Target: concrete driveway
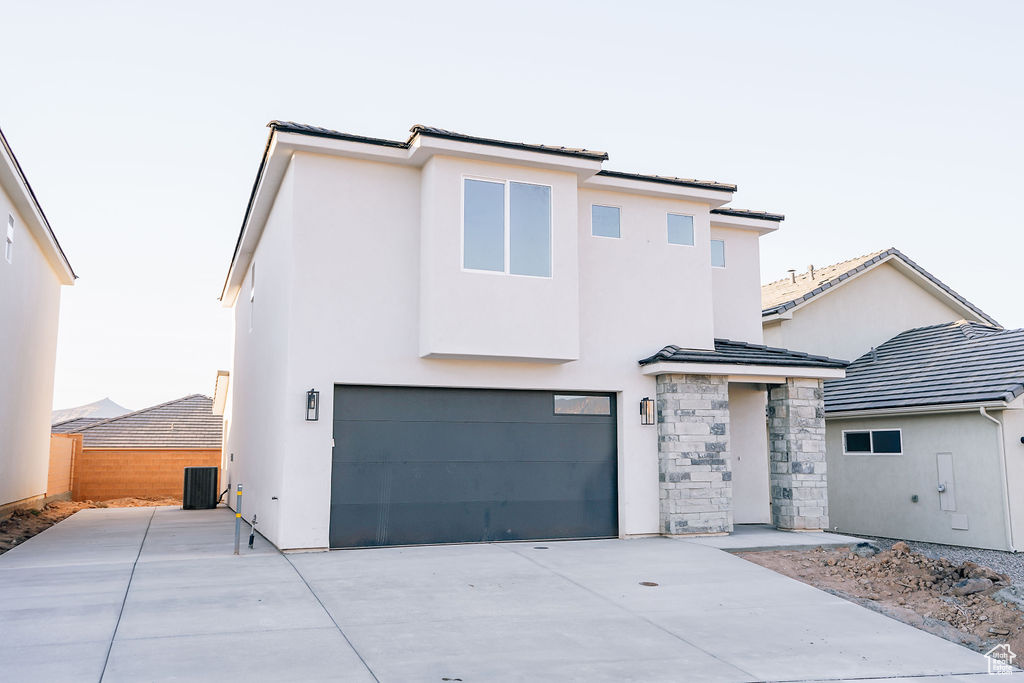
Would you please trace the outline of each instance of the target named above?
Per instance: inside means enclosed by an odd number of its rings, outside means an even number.
[[[679,681],[832,680],[949,675],[959,681],[988,679],[985,657],[705,545],[661,538],[547,543],[517,543],[360,550],[281,555],[259,537],[255,549],[232,557],[233,516],[226,510],[186,511],[169,508],[87,509],[0,557],[0,678],[17,681],[311,681],[318,680],[389,681],[600,680]]]

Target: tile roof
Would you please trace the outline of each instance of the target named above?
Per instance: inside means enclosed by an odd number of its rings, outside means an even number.
[[[212,413],[212,398],[195,394],[116,417],[102,420],[80,430],[83,435],[83,448],[220,448],[223,424],[221,418]]]
[[[785,219],[785,215],[758,210],[752,210],[731,208],[726,207],[712,209],[709,213],[736,217],[757,219],[780,222]]]
[[[641,365],[645,365],[660,362],[681,362],[727,364],[842,368],[847,366],[847,361],[778,348],[724,339],[714,339],[714,351],[685,349],[672,345],[667,346],[654,355],[639,361]]]
[[[508,141],[468,135],[436,127],[417,124],[411,128],[409,137],[405,142],[363,136],[341,132],[321,127],[287,121],[273,120],[267,126],[281,131],[378,145],[405,149],[409,148],[413,139],[418,135],[465,142],[567,156],[580,157],[605,161],[608,157],[607,153],[585,149]]]
[[[1024,329],[1008,330],[970,321],[960,321],[913,329],[897,335],[850,365],[845,379],[825,381],[825,412],[887,409],[963,403],[1010,401],[1024,392]]]
[[[104,420],[104,418],[98,418],[83,417],[79,418],[73,418],[56,423],[51,426],[50,433],[60,433],[64,434],[77,433],[84,428]]]
[[[806,271],[795,276],[795,282],[789,277],[762,286],[762,315],[766,316],[782,313],[834,287],[881,262],[891,257],[897,258],[968,309],[976,314],[983,320],[997,326],[997,322],[894,247],[815,269],[813,278]]]
[[[693,179],[681,178],[671,176],[649,175],[609,170],[601,170],[596,175],[618,178],[675,185],[733,192],[737,191],[737,186],[733,184]]]

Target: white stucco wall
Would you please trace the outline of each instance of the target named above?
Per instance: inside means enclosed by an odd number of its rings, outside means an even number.
[[[888,263],[883,263],[824,294],[819,295],[804,306],[793,310],[791,320],[771,321],[764,325],[765,344],[852,361],[896,335],[908,329],[958,320],[964,317],[964,312],[954,309],[910,279]]]
[[[234,309],[234,348],[229,395],[224,415],[227,425],[223,450],[224,466],[221,488],[229,488],[228,503],[234,508],[236,499],[235,484],[243,483],[242,512],[247,521],[257,514],[258,529],[270,539],[279,538],[282,531],[282,507],[271,497],[280,496],[285,464],[281,456],[289,447],[285,415],[288,410],[289,334],[292,316],[293,278],[294,173],[288,169],[252,261],[256,271],[256,297],[252,304],[252,328],[250,332],[250,307],[251,265]],[[290,414],[297,413],[302,404],[295,402]]]
[[[0,347],[3,359],[0,363],[0,505],[45,494],[47,482],[50,424],[52,405],[61,282],[6,192],[0,187]],[[15,218],[15,239],[12,263],[5,261],[2,248],[6,232],[8,214]]]
[[[719,227],[711,228],[711,239],[725,241],[725,268],[712,268],[715,337],[761,344],[763,337],[761,319],[759,246],[757,233],[747,230]]]
[[[714,332],[711,290],[709,206],[700,203],[578,188],[572,175],[525,167],[486,166],[486,175],[555,184],[554,273],[578,271],[578,283],[532,283],[519,278],[461,272],[459,250],[461,174],[481,171],[479,162],[440,160],[426,168],[299,152],[295,153],[284,188],[257,250],[256,330],[247,333],[248,284],[235,302],[236,338],[226,448],[236,456],[229,477],[246,485],[246,517],[258,512],[261,531],[282,548],[314,548],[328,545],[334,384],[351,384],[606,391],[618,394],[619,516],[621,534],[658,533],[658,468],[656,427],[639,425],[639,399],[655,395],[655,379],[641,375],[637,362],[668,344],[710,349]],[[590,237],[590,201],[622,205],[622,239]],[[695,247],[667,245],[665,215],[669,210],[695,214]],[[303,411],[305,392],[312,387],[321,391],[320,421],[306,422]],[[499,299],[482,314],[502,331],[472,328],[476,311],[458,310],[462,305],[487,306],[490,295]],[[426,349],[469,356],[503,356],[508,359],[423,357],[425,329]],[[578,361],[553,362],[578,342]],[[763,406],[757,419],[764,429]],[[516,324],[504,323],[506,312]]]
[[[831,524],[841,532],[988,548],[1007,549],[1000,475],[997,426],[977,412],[955,414],[827,420],[827,466]],[[903,455],[843,455],[842,431],[853,429],[898,429],[902,429]],[[956,511],[945,511],[940,508],[937,457],[938,453],[952,453],[956,504]],[[953,514],[967,515],[969,530],[952,529]],[[914,494],[919,495],[919,503],[911,502]]]
[[[1007,475],[1010,493],[1010,512],[1014,546],[1019,551],[1024,551],[1024,444],[1021,440],[1024,436],[1024,396],[1020,396],[1011,404],[1011,408],[995,415],[1003,420],[1004,427],[1005,451]]]

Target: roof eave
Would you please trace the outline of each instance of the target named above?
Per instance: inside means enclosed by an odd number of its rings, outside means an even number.
[[[647,376],[670,374],[723,375],[739,381],[749,377],[749,381],[758,381],[753,378],[769,378],[843,379],[846,375],[845,368],[839,367],[755,364],[748,364],[729,362],[713,362],[661,360],[640,365],[641,374]]]
[[[25,220],[30,231],[39,245],[62,285],[73,285],[77,277],[42,209],[37,198],[8,142],[0,129],[0,154],[3,158],[0,164],[0,185],[6,189],[21,217]]]
[[[834,419],[872,417],[936,413],[956,413],[975,412],[983,407],[987,409],[1004,409],[1008,408],[1008,402],[1003,400],[991,400],[960,403],[944,403],[907,406],[876,407],[848,410],[829,410],[826,405],[825,419]]]

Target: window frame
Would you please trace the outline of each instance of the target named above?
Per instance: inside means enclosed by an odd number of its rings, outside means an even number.
[[[676,211],[666,211],[666,221],[665,225],[666,229],[666,243],[671,246],[680,247],[688,247],[692,248],[696,246],[696,217],[694,214],[684,213]],[[677,216],[688,217],[691,221],[691,235],[692,243],[688,244],[684,244],[672,242],[669,237],[669,216]]]
[[[709,243],[710,244],[709,251],[711,255],[711,268],[726,269],[728,261],[726,251],[726,241],[723,239],[718,239],[712,238]],[[722,265],[716,265],[714,262],[713,245],[717,242],[721,243],[722,247]]]
[[[15,221],[13,215],[9,213],[4,238],[4,258],[7,263],[13,263],[13,254],[15,226]]]
[[[617,240],[622,239],[622,219],[623,207],[619,205],[603,203],[591,202],[590,223],[590,236],[595,238],[604,239],[612,239]],[[610,208],[617,209],[619,217],[618,226],[618,236],[614,237],[603,235],[598,235],[594,234],[594,228],[593,211],[594,207]]]
[[[615,395],[603,393],[581,392],[552,392],[552,416],[559,416],[582,417],[611,417],[615,415],[616,401]],[[604,398],[608,400],[608,412],[604,413],[566,413],[557,411],[558,397],[577,398]]]
[[[462,174],[460,181],[460,201],[459,205],[460,221],[460,242],[459,261],[460,271],[467,273],[511,277],[542,279],[553,279],[555,270],[554,219],[554,187],[550,184],[511,177],[498,178],[472,174]],[[547,187],[549,191],[549,227],[548,241],[550,265],[549,275],[535,275],[515,273],[511,272],[511,183],[515,183]],[[465,214],[466,180],[471,180],[501,184],[504,188],[504,240],[503,245],[504,271],[467,268],[465,264]]]
[[[841,436],[842,440],[843,456],[869,456],[873,457],[882,456],[902,456],[904,453],[904,444],[902,432],[902,428],[871,428],[867,429],[856,429],[842,430]],[[874,432],[897,432],[899,435],[899,440],[900,448],[899,452],[876,452],[874,449]],[[869,434],[869,451],[848,451],[846,436],[848,433]]]

